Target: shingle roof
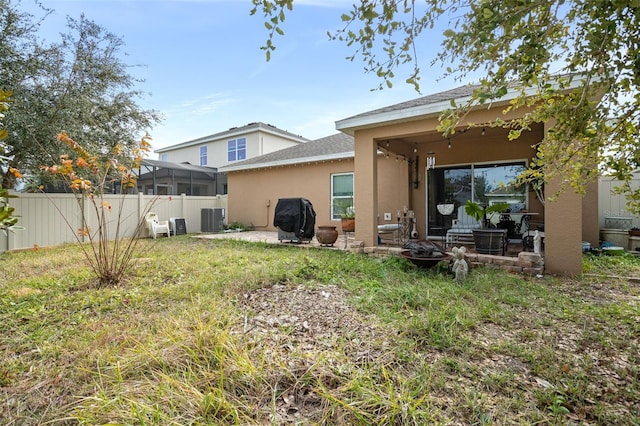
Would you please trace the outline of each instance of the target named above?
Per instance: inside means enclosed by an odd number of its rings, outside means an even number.
[[[423,106],[443,102],[448,102],[455,99],[471,96],[474,90],[481,86],[477,85],[465,85],[456,88],[433,94],[421,97],[407,101],[366,112],[347,118],[341,121],[354,119],[385,113]]]
[[[389,123],[413,120],[429,117],[436,117],[443,111],[451,107],[451,101],[455,100],[459,106],[470,100],[475,90],[482,87],[480,84],[469,84],[459,87],[389,106],[362,113],[336,122],[336,129],[352,134],[359,128],[374,127],[381,126]],[[534,86],[521,87],[515,81],[508,84],[508,93],[489,103],[481,104],[476,102],[474,107],[481,108],[495,107],[505,104],[519,96],[534,96],[538,89]],[[548,77],[547,83],[552,83],[558,90],[569,91],[581,86],[584,79],[580,74],[571,75],[563,74]]]
[[[294,146],[253,158],[228,166],[219,169],[220,172],[237,171],[249,169],[279,166],[290,164],[296,164],[313,161],[319,161],[342,158],[349,158],[354,156],[354,138],[344,133],[339,133],[333,135]]]
[[[159,153],[173,150],[179,148],[213,141],[225,138],[229,136],[247,133],[254,131],[264,131],[270,133],[277,134],[284,137],[301,142],[305,142],[309,140],[303,137],[278,128],[272,125],[261,122],[256,122],[238,127],[233,127],[227,130],[210,135],[162,148],[155,150],[154,153]]]

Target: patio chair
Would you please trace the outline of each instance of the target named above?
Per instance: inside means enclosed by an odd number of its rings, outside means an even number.
[[[530,228],[530,224],[531,216],[528,214],[523,214],[521,218],[519,223],[515,227],[515,233],[521,235],[525,235]]]
[[[457,214],[457,218],[453,219],[451,228],[446,232],[445,241],[445,246],[448,247],[458,243],[473,243],[473,229],[481,229],[481,223],[466,213],[464,205],[458,207]]]
[[[166,234],[169,238],[171,233],[169,223],[168,221],[159,221],[157,214],[153,212],[148,212],[145,217],[149,233],[155,240],[158,234]]]

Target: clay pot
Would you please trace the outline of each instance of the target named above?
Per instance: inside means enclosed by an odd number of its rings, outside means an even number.
[[[321,245],[332,246],[338,238],[338,231],[336,230],[336,226],[318,226],[318,230],[316,233],[316,238]]]
[[[341,219],[342,231],[345,232],[354,232],[355,230],[355,218],[343,218]]]

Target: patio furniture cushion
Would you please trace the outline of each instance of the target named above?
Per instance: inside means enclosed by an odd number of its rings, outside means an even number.
[[[458,207],[457,218],[453,219],[451,228],[447,230],[445,238],[445,244],[447,247],[455,244],[466,244],[473,243],[473,229],[481,229],[481,223],[466,213],[464,205]]]
[[[468,232],[470,233],[472,229],[481,229],[481,223],[466,213],[464,205],[458,207],[457,218],[453,220],[451,228],[454,232],[467,232],[461,230],[469,230]]]
[[[402,228],[402,225],[398,223],[391,223],[389,224],[382,224],[377,226],[379,234],[380,233],[384,233],[393,232],[398,230]]]

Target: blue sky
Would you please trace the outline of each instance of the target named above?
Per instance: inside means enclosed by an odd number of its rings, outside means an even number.
[[[336,133],[334,122],[362,112],[421,96],[400,77],[392,89],[370,91],[380,83],[375,74],[364,74],[364,64],[357,59],[352,62],[345,59],[353,51],[342,43],[328,40],[327,32],[342,27],[341,15],[350,9],[352,2],[341,0],[297,0],[283,27],[286,36],[275,39],[277,47],[270,62],[266,62],[264,52],[260,48],[268,36],[261,16],[250,16],[251,2],[247,0],[41,0],[45,6],[55,11],[45,22],[40,35],[50,41],[59,41],[59,33],[65,29],[66,15],[77,18],[82,14],[123,39],[124,63],[143,66],[130,69],[130,73],[145,80],[139,88],[149,94],[138,102],[143,108],[158,110],[165,120],[150,131],[154,150],[260,120],[309,139],[315,139]],[[440,30],[424,40],[420,57],[423,70],[421,88],[423,94],[438,92],[459,85],[454,82],[437,82],[436,78],[443,72],[440,68],[430,69],[428,63],[439,49]],[[32,0],[22,0],[22,10],[33,11]],[[399,77],[409,73],[407,69],[396,73]]]

